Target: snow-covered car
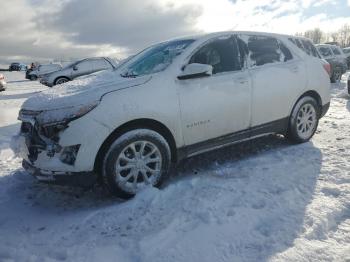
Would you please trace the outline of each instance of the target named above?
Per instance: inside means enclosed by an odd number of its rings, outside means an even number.
[[[200,36],[181,38],[153,45],[133,57],[120,67],[112,71],[100,72],[43,92],[26,100],[18,114],[22,123],[19,135],[15,137],[12,144],[14,149],[23,159],[23,167],[41,181],[72,184],[78,181],[95,181],[100,177],[112,194],[126,198],[133,196],[146,186],[159,186],[168,174],[171,164],[191,156],[246,140],[270,134],[282,134],[295,143],[307,142],[314,135],[320,118],[327,113],[330,103],[330,85],[329,76],[319,57],[311,56],[299,48],[289,40],[290,36],[265,33],[245,32],[222,32]]]
[[[32,80],[32,81],[36,80],[42,76],[62,69],[62,66],[59,64],[42,64],[44,65],[40,65],[34,69],[31,69],[27,70],[26,77],[26,79]]]
[[[88,75],[92,73],[104,70],[112,69],[116,68],[117,64],[115,63],[113,59],[105,57],[97,57],[93,58],[89,58],[78,61],[69,65],[65,67],[60,70],[54,71],[54,72],[42,75],[41,78],[40,83],[50,87],[62,84],[72,80],[78,77]]]
[[[3,74],[0,74],[0,91],[5,91],[6,87],[6,83],[5,78]]]
[[[316,46],[319,52],[325,60],[327,60],[331,66],[332,72],[331,78],[330,78],[332,83],[334,83],[341,80],[342,75],[347,71],[347,63],[346,58],[343,52],[339,46],[327,44],[321,44]]]

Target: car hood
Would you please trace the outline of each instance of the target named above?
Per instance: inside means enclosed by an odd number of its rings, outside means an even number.
[[[106,94],[114,91],[144,84],[150,80],[152,76],[145,76],[134,78],[129,78],[121,77],[119,71],[105,71],[78,78],[73,81],[62,84],[41,92],[27,99],[22,106],[22,109],[37,111],[56,110],[61,108],[65,108],[78,105],[86,105],[101,100],[102,96]]]

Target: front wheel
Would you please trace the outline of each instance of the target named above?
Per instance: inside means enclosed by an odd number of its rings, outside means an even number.
[[[33,81],[37,80],[37,76],[35,75],[31,75],[30,78],[31,81]]]
[[[102,174],[104,183],[112,194],[122,198],[129,198],[135,195],[143,188],[147,186],[160,186],[169,171],[171,159],[171,155],[169,146],[165,139],[159,134],[151,130],[145,129],[138,129],[126,133],[118,138],[113,142],[104,158]]]
[[[317,128],[319,120],[319,108],[317,103],[315,99],[311,97],[307,96],[300,99],[294,107],[292,114],[290,118],[289,126],[287,134],[288,139],[292,141],[297,143],[301,143],[306,142],[311,139],[315,132]]]

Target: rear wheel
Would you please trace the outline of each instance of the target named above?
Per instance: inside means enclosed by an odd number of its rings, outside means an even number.
[[[309,96],[307,96],[300,99],[295,106],[291,115],[290,120],[289,127],[287,135],[288,139],[294,142],[298,143],[302,143],[307,141],[311,139],[315,132],[317,128],[319,119],[319,107],[315,99]]]
[[[65,83],[69,81],[69,79],[65,77],[60,77],[56,79],[54,83],[55,85],[59,85]]]
[[[147,186],[160,186],[169,171],[170,165],[171,155],[169,146],[165,139],[159,134],[151,130],[145,129],[138,129],[126,133],[115,140],[105,156],[103,164],[103,179],[104,183],[112,194],[122,198],[129,198],[135,195],[143,188]]]

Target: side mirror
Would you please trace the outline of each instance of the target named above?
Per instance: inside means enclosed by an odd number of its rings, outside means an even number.
[[[196,78],[208,76],[211,76],[213,71],[213,67],[211,65],[203,64],[194,63],[186,65],[183,71],[178,77],[179,80],[182,80]]]
[[[73,70],[76,71],[78,70],[78,68],[75,64],[75,66],[73,66]]]

